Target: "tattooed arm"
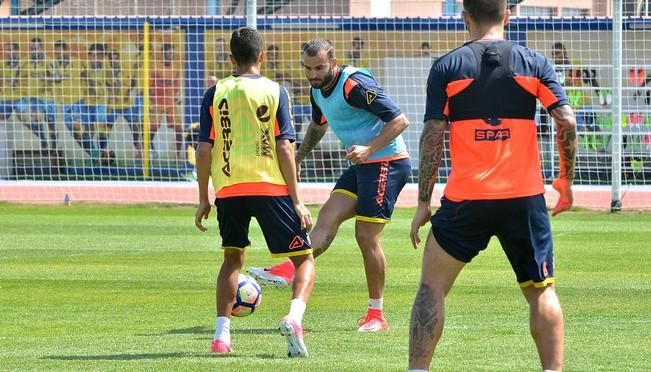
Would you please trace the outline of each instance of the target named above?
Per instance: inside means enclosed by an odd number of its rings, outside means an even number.
[[[556,140],[559,154],[560,172],[559,177],[553,182],[553,186],[560,194],[558,202],[552,213],[552,217],[571,208],[573,201],[572,184],[574,179],[575,161],[577,146],[576,123],[575,115],[569,105],[562,105],[552,110],[551,114],[556,124],[557,135]]]
[[[319,124],[313,121],[312,121],[308,127],[303,141],[300,146],[295,156],[296,164],[299,165],[304,159],[316,146],[320,141],[325,134],[327,130],[328,126],[326,123],[322,124]]]
[[[415,250],[420,242],[418,234],[419,228],[429,221],[431,214],[431,207],[430,209],[431,198],[443,151],[445,131],[447,127],[447,120],[430,119],[426,121],[421,135],[419,147],[420,154],[419,167],[418,207],[412,222],[410,235],[413,246]]]
[[[437,120],[432,119],[425,122],[423,131],[421,135],[419,146],[420,155],[419,160],[419,202],[430,204],[431,198],[443,151],[444,139],[444,135],[447,125],[447,121]]]

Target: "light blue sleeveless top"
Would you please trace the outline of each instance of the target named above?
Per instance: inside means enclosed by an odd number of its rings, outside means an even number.
[[[325,117],[328,124],[338,138],[346,148],[355,145],[366,145],[381,132],[385,124],[381,119],[368,111],[350,106],[346,101],[344,95],[344,85],[349,76],[357,72],[372,77],[372,75],[368,70],[347,66],[341,70],[339,80],[332,93],[327,98],[322,95],[320,89],[311,88],[311,95]],[[400,134],[386,146],[375,152],[368,160],[371,161],[375,159],[388,158],[400,153],[406,153],[406,145]]]

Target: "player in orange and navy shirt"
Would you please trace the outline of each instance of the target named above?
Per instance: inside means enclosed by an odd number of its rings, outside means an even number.
[[[350,218],[356,218],[355,233],[356,239],[363,256],[369,296],[367,312],[358,322],[358,332],[375,332],[385,330],[388,326],[383,314],[383,296],[386,271],[386,262],[380,240],[382,230],[390,220],[396,200],[411,173],[410,161],[401,133],[409,124],[406,117],[379,85],[368,70],[347,66],[339,66],[332,46],[328,40],[316,39],[306,43],[303,49],[303,63],[306,75],[311,85],[312,119],[296,158],[299,164],[319,142],[330,127],[347,150],[347,158],[352,164],[339,178],[328,200],[320,211],[314,231],[310,234],[316,258],[328,249],[341,223]],[[290,262],[267,268],[250,267],[247,271],[264,283],[285,286],[291,282],[294,270]]]
[[[470,31],[471,41],[443,56],[432,66],[428,80],[425,122],[420,144],[419,203],[411,228],[411,240],[415,249],[419,243],[418,229],[431,219],[432,228],[424,252],[420,286],[413,307],[410,329],[409,369],[428,370],[434,350],[443,330],[444,299],[462,268],[487,246],[492,236],[497,236],[510,262],[530,309],[530,328],[539,353],[543,369],[561,371],[563,363],[563,319],[561,307],[555,292],[552,235],[546,207],[534,117],[537,99],[550,112],[556,123],[560,162],[560,175],[553,185],[561,194],[553,215],[569,209],[573,200],[571,187],[573,179],[576,148],[576,120],[551,64],[539,53],[502,39],[509,14],[505,0],[464,0],[463,18]],[[431,218],[430,201],[443,150],[445,130],[449,127],[450,134],[451,173],[447,181],[440,207]]]
[[[288,257],[297,268],[289,314],[280,321],[279,330],[286,337],[289,357],[304,357],[308,355],[303,339],[302,317],[314,283],[314,269],[312,251],[307,233],[312,227],[311,215],[299,197],[293,146],[295,138],[287,93],[278,83],[260,75],[260,67],[264,57],[262,38],[255,29],[244,27],[233,32],[230,43],[231,57],[237,66],[236,74],[219,80],[205,95],[201,110],[201,127],[196,155],[196,164],[200,201],[195,217],[195,225],[202,231],[206,230],[201,220],[208,217],[210,210],[208,183],[211,175],[216,195],[215,203],[224,256],[217,283],[217,316],[212,348],[213,353],[223,354],[232,352],[230,336],[230,316],[238,286],[238,276],[244,261],[244,249],[250,245],[248,235],[251,218],[255,217],[261,228],[268,248],[274,256]]]

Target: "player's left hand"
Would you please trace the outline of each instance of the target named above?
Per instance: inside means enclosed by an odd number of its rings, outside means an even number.
[[[209,216],[211,208],[211,206],[209,202],[200,202],[200,203],[195,214],[195,225],[199,230],[203,232],[207,231],[207,229],[202,223],[202,219],[206,220]]]
[[[345,159],[350,161],[355,164],[360,164],[366,162],[372,154],[371,150],[368,146],[358,145],[353,145],[346,150],[347,154]]]
[[[551,214],[553,216],[568,210],[572,207],[573,202],[573,198],[572,185],[567,179],[563,178],[558,178],[553,181],[552,186],[555,190],[559,192],[559,198],[557,203]]]
[[[417,209],[412,221],[410,233],[410,238],[414,249],[417,249],[419,244],[421,240],[418,233],[420,228],[426,224],[430,220],[431,216],[431,208],[429,203],[419,202]]]

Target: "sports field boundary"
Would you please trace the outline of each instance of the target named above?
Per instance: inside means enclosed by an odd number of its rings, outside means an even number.
[[[0,181],[0,200],[7,202],[47,204],[79,201],[122,204],[165,203],[194,204],[198,199],[198,192],[196,184],[192,182],[153,182],[71,181]],[[609,209],[611,200],[611,186],[588,186],[574,185],[575,206],[590,209]],[[624,209],[651,209],[651,186],[622,186],[622,203]],[[317,204],[325,202],[334,184],[330,183],[307,183],[300,185],[302,197],[306,203]],[[417,203],[418,184],[407,184],[397,202],[397,207],[415,207]],[[558,194],[547,185],[545,197],[549,207],[556,203]],[[434,205],[439,205],[438,201],[442,195],[443,185],[437,184],[432,199]]]

